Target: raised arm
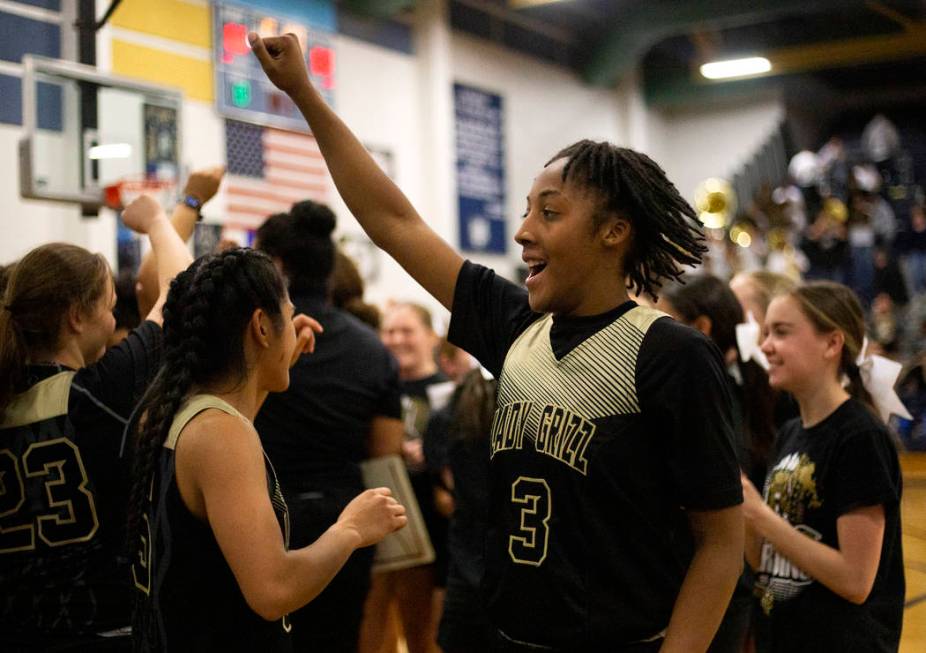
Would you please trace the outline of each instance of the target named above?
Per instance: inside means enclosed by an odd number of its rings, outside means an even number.
[[[448,309],[452,308],[454,288],[463,259],[425,223],[398,187],[386,176],[349,129],[328,106],[308,80],[304,57],[296,37],[292,34],[263,39],[253,32],[249,37],[254,52],[271,81],[293,99],[307,121],[315,137],[339,192],[350,210],[373,241],[395,259],[411,276]]]
[[[303,548],[287,551],[269,497],[263,456],[257,434],[237,417],[208,413],[189,424],[177,446],[177,478],[183,500],[194,514],[208,522],[249,606],[264,619],[275,620],[307,603],[320,593],[356,549],[373,544],[405,524],[404,508],[395,501],[386,488],[364,491],[348,505],[334,524],[312,544]]]
[[[152,249],[142,260],[137,277],[137,295],[140,315],[147,315],[155,305],[159,296],[158,271],[155,253]],[[202,207],[216,194],[225,171],[224,166],[216,166],[193,172],[188,179],[183,190],[184,197],[189,196],[197,199]],[[181,202],[176,205],[169,220],[184,243],[192,236],[200,213]]]
[[[192,258],[186,246],[171,224],[159,203],[149,195],[140,195],[124,211],[122,217],[125,224],[134,231],[148,235],[157,263],[157,271],[159,295],[154,305],[147,314],[145,319],[153,321],[160,325],[162,321],[161,310],[169,288],[170,281],[180,272],[190,265]]]

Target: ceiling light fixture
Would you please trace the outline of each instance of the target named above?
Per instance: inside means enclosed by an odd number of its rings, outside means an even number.
[[[709,79],[723,79],[744,77],[760,75],[771,71],[772,67],[770,61],[763,57],[750,57],[746,58],[712,62],[703,64],[700,68],[701,75]]]
[[[87,157],[93,160],[123,158],[130,158],[132,149],[130,143],[112,143],[110,144],[97,145],[89,148],[87,152]]]

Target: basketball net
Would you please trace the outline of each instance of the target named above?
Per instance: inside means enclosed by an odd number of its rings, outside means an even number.
[[[175,200],[175,182],[171,180],[166,180],[148,177],[141,176],[127,176],[103,188],[103,204],[114,211],[121,211],[142,194],[148,194],[158,201],[165,211],[169,211]]]

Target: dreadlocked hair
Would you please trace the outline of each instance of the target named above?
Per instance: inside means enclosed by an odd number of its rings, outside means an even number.
[[[269,315],[276,329],[284,328],[280,305],[286,293],[282,279],[268,256],[250,249],[236,248],[220,253],[201,257],[173,280],[163,310],[163,360],[161,368],[142,400],[136,414],[142,417],[132,427],[136,431],[133,484],[129,499],[128,530],[130,555],[135,553],[149,494],[162,448],[176,414],[187,397],[195,390],[200,391],[221,384],[244,382],[247,374],[244,346],[244,333],[254,311],[260,307]]]
[[[594,218],[594,227],[598,227],[610,216],[616,214],[630,221],[633,229],[632,241],[623,265],[629,289],[636,294],[646,293],[655,300],[663,279],[679,280],[684,271],[682,267],[698,265],[707,250],[700,224],[693,209],[668,179],[662,168],[646,155],[605,142],[582,140],[560,151],[548,161],[545,167],[561,159],[566,159],[562,174],[563,182],[572,182],[597,194],[600,199],[600,207]]]

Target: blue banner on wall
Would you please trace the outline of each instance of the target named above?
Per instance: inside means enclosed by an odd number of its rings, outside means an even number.
[[[460,84],[454,83],[454,94],[456,145],[456,170],[458,198],[460,248],[465,251],[498,254],[505,254],[507,243],[504,213],[505,201],[505,173],[503,127],[503,106],[501,96]]]

